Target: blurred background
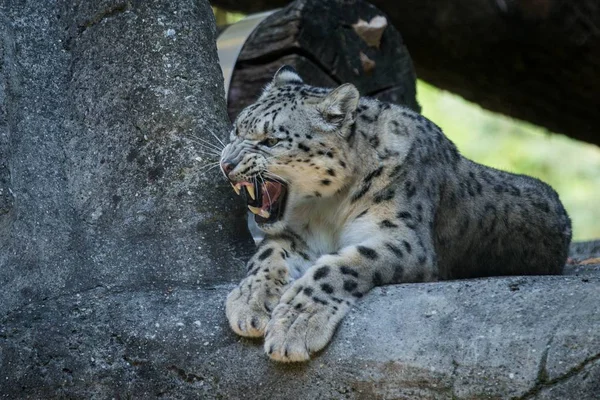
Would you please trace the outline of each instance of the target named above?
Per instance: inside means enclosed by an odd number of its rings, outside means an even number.
[[[459,96],[437,88],[419,79],[417,85],[417,98],[422,108],[423,115],[435,122],[456,145],[464,156],[482,164],[511,172],[531,175],[548,183],[558,192],[573,222],[574,240],[588,240],[600,238],[600,148],[592,144],[585,143],[525,122],[485,110],[476,104],[469,102]],[[246,15],[239,13],[231,13],[213,6],[218,26],[225,26],[236,22]]]
[[[539,127],[495,113],[489,112],[476,105],[448,92],[440,90],[420,80],[417,87],[417,98],[422,107],[422,113],[437,124],[456,145],[464,156],[485,165],[512,172],[530,175],[549,183],[559,194],[573,222],[574,240],[596,239],[600,237],[600,148],[594,145],[572,139],[563,135],[553,133]]]

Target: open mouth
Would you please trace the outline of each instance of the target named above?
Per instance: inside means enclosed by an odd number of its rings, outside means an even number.
[[[261,183],[255,178],[248,181],[239,182],[232,185],[237,194],[242,194],[245,196],[248,208],[255,216],[255,221],[260,224],[271,223],[280,220],[284,213],[288,190],[286,185],[282,182],[267,178],[261,179]]]

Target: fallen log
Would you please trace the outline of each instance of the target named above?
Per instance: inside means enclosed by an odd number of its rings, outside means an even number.
[[[247,39],[238,58],[232,77],[228,98],[228,112],[232,120],[245,107],[254,102],[264,86],[270,81],[275,71],[283,64],[291,64],[310,85],[330,87],[346,82],[353,82],[362,94],[405,105],[415,110],[419,109],[416,99],[415,74],[411,59],[401,36],[379,9],[362,0],[325,2],[313,0],[297,2],[267,17]]]

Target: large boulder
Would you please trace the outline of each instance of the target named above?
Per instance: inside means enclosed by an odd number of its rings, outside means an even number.
[[[7,398],[44,398],[50,395],[62,398],[112,398],[295,399],[339,398],[356,399],[500,399],[595,399],[600,388],[600,265],[588,265],[582,275],[535,277],[512,277],[389,286],[373,290],[343,321],[330,346],[306,364],[286,365],[271,362],[263,352],[261,342],[238,338],[229,329],[224,314],[224,298],[233,285],[196,288],[120,290],[102,287],[29,305],[12,312],[2,320],[0,339],[2,349],[0,391]]]
[[[245,208],[212,163],[218,160],[211,148],[221,146],[211,133],[225,138],[230,130],[223,95],[223,82],[216,54],[214,17],[207,1],[178,0],[76,2],[65,0],[51,2],[27,1],[0,2],[0,199],[0,310],[2,314],[33,302],[105,286],[128,288],[154,287],[159,290],[173,286],[207,287],[242,277],[244,260],[254,245],[244,225]]]

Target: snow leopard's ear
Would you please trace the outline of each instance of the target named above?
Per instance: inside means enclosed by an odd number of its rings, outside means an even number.
[[[272,88],[283,85],[293,83],[300,84],[304,83],[302,79],[295,70],[294,68],[288,65],[284,65],[278,69],[270,83],[267,84],[262,93],[261,98],[267,95]]]
[[[351,118],[357,108],[359,101],[359,93],[356,87],[350,83],[346,83],[331,91],[322,101],[319,107],[324,119],[329,123],[340,126],[349,116]]]
[[[284,65],[276,72],[271,82],[271,86],[280,86],[291,83],[302,84],[303,82],[302,78],[298,74],[293,67],[288,65]]]

